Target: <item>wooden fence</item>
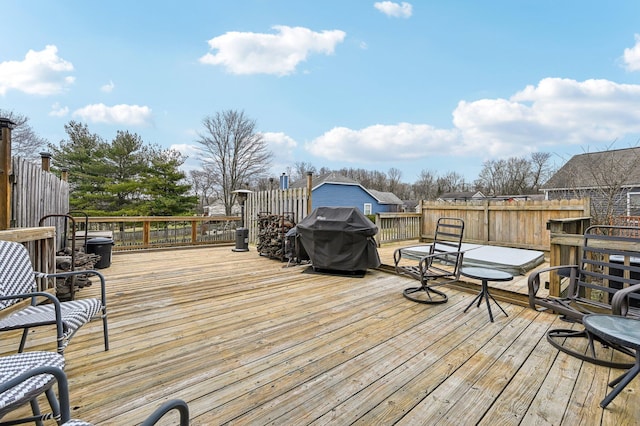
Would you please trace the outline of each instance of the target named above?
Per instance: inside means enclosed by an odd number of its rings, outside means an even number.
[[[417,213],[376,213],[375,223],[378,228],[378,232],[375,237],[378,248],[383,243],[408,240],[416,240],[420,238],[422,214]]]
[[[489,200],[461,202],[421,202],[422,222],[421,239],[429,239],[434,235],[436,222],[439,217],[454,217],[463,219],[465,224],[464,241],[470,243],[511,247],[548,251],[550,246],[550,236],[546,225],[550,220],[590,216],[590,203],[589,199],[573,200],[527,201],[493,201]]]
[[[52,214],[66,214],[69,210],[69,187],[68,182],[62,180],[53,174],[43,170],[41,165],[32,163],[25,159],[14,157],[12,161],[13,176],[12,195],[12,215],[11,226],[14,228],[38,226],[40,218]]]
[[[249,241],[255,244],[258,240],[258,218],[260,214],[271,214],[288,216],[293,222],[297,224],[310,213],[309,208],[310,202],[307,188],[295,188],[284,190],[272,190],[250,193],[245,204],[245,226],[249,231]]]

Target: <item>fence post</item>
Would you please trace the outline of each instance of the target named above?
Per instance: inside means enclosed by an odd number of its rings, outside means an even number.
[[[11,171],[11,130],[15,127],[15,123],[7,118],[0,118],[0,204],[0,230],[5,230],[10,228],[11,224],[11,183],[10,179]]]
[[[48,172],[50,171],[50,166],[51,154],[46,152],[42,152],[40,153],[41,159],[41,167],[43,171]]]
[[[310,214],[312,210],[312,172],[307,172],[307,214]]]

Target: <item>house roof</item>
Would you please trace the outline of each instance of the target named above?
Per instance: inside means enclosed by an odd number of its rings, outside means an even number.
[[[640,167],[636,167],[640,162],[640,147],[605,151],[575,155],[567,162],[542,186],[542,190],[565,189],[592,188],[618,182],[625,186],[640,186]],[[615,176],[615,172],[625,174]]]
[[[382,204],[403,205],[403,201],[401,199],[391,192],[385,192],[369,189],[367,191]]]
[[[321,185],[325,183],[329,183],[351,185],[360,185],[357,181],[335,172],[331,172],[312,177],[312,189],[314,189]],[[307,183],[305,179],[300,179],[289,186],[292,188],[305,188]]]
[[[338,173],[332,172],[324,174],[312,178],[312,190],[313,190],[324,184],[329,184],[348,185],[359,186],[373,197],[381,204],[386,204],[401,205],[403,204],[402,200],[392,193],[368,189],[363,187],[358,181]],[[291,184],[290,188],[301,188],[306,187],[306,180],[301,179]]]
[[[437,198],[444,200],[467,200],[472,199],[485,198],[483,193],[479,191],[469,191],[465,192],[456,192],[444,193]]]

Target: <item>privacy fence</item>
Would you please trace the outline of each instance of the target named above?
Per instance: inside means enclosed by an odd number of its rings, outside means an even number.
[[[41,164],[31,162],[23,158],[13,157],[12,162],[11,195],[11,228],[26,228],[39,226],[41,218],[50,215],[66,215],[69,211],[69,186],[67,181],[62,180],[52,173],[43,169]],[[64,218],[54,218],[45,220],[44,225],[55,227],[58,244],[64,232]]]
[[[461,202],[421,202],[422,215],[421,238],[426,239],[430,238],[434,235],[436,222],[439,217],[454,217],[463,219],[465,224],[464,241],[469,243],[501,246],[548,251],[550,246],[550,235],[547,224],[552,220],[571,218],[590,217],[590,202],[588,198],[576,200],[505,201],[494,201],[490,200]]]

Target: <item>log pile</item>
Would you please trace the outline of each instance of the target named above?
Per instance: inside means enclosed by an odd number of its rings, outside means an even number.
[[[57,253],[56,258],[56,272],[60,273],[64,272],[94,269],[95,264],[100,260],[101,256],[96,254],[87,254],[82,251],[76,250],[75,257],[75,268],[72,268],[71,248],[66,248]],[[81,274],[74,277],[60,278],[56,278],[56,295],[60,301],[73,300],[75,291],[84,287],[90,286],[92,283],[88,275]]]
[[[263,214],[259,214],[258,219],[258,238],[257,249],[261,256],[265,256],[283,261],[285,258],[285,234],[296,225],[291,216],[287,215]]]

